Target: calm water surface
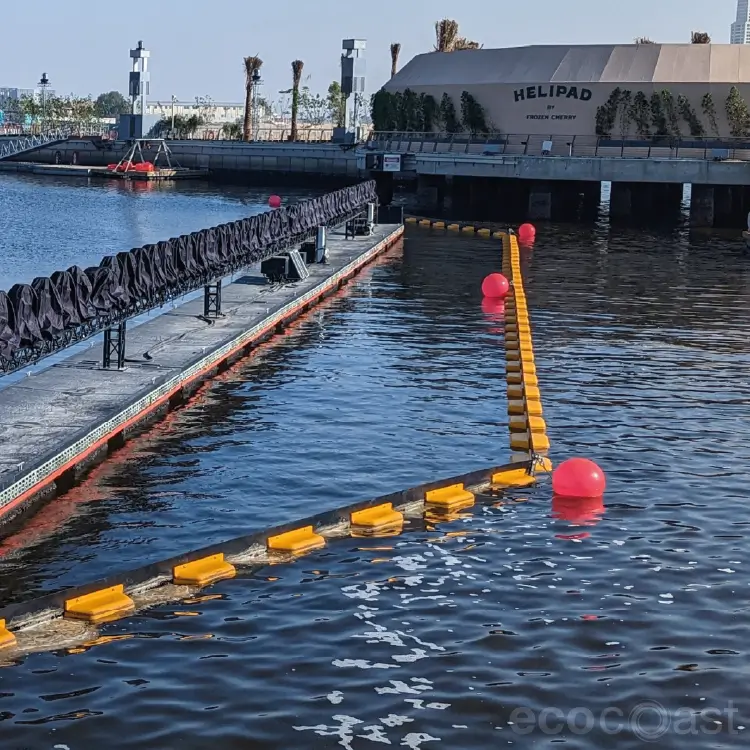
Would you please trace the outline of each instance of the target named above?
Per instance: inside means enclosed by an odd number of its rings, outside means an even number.
[[[103,256],[245,217],[267,209],[268,190],[235,186],[223,186],[220,190],[205,182],[150,183],[121,180],[106,181],[3,173],[0,178],[0,289],[8,289],[15,283],[29,283],[37,276],[47,275],[75,264],[85,267],[98,264]],[[290,202],[311,195],[311,190],[292,190],[285,188],[281,194]]]
[[[546,227],[524,261],[540,382],[555,459],[578,454],[598,460],[608,473],[607,512],[598,524],[584,526],[552,516],[549,483],[472,510],[449,522],[416,524],[400,538],[340,541],[292,565],[248,572],[177,605],[161,606],[101,629],[114,639],[75,653],[45,653],[0,670],[0,748],[366,748],[384,745],[414,748],[639,748],[653,738],[664,748],[746,748],[750,721],[747,690],[748,572],[747,464],[750,459],[748,259],[735,245],[674,234],[612,233],[603,226],[590,229]],[[498,321],[481,313],[479,288],[483,275],[500,267],[497,242],[416,231],[355,284],[199,394],[193,403],[132,444],[3,544],[1,600],[18,600],[296,517],[426,480],[504,461],[507,457],[503,350]]]

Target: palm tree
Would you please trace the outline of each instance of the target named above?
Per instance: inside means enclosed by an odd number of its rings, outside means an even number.
[[[711,38],[709,34],[705,32],[700,32],[694,31],[691,35],[691,44],[711,44]]]
[[[455,20],[447,19],[443,19],[435,23],[436,44],[433,51],[444,52],[451,52],[460,50],[475,49],[479,49],[481,45],[464,37],[459,36],[459,28],[458,24]]]
[[[395,76],[397,71],[398,61],[401,49],[401,43],[393,43],[390,45],[391,61],[391,79]]]
[[[297,126],[297,122],[299,106],[299,90],[304,66],[304,62],[300,60],[295,60],[291,63],[293,76],[292,98],[291,111],[291,128],[290,141],[296,141],[298,135]]]
[[[263,62],[259,57],[255,56],[244,57],[244,65],[246,77],[246,90],[245,109],[243,127],[243,139],[249,142],[252,138],[254,125],[253,120],[254,115],[253,110],[253,96],[256,83],[256,79]]]

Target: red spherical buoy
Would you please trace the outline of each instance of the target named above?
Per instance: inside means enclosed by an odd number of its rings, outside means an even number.
[[[280,208],[282,201],[281,197],[277,195],[271,195],[269,198],[268,205],[272,208],[277,209],[275,208]]]
[[[520,226],[518,230],[518,237],[519,241],[524,243],[528,243],[532,242],[535,238],[536,232],[535,226],[529,223],[525,223]]]
[[[509,293],[510,287],[508,280],[503,274],[497,273],[492,273],[485,278],[482,284],[482,292],[485,297],[502,299]]]
[[[604,493],[606,486],[605,474],[597,464],[585,458],[572,458],[563,462],[554,470],[552,478],[553,492],[563,498],[600,498]]]

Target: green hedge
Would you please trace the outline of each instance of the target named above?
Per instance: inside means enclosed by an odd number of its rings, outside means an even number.
[[[439,104],[433,96],[425,94],[418,94],[409,89],[399,92],[389,92],[382,89],[371,96],[371,114],[374,130],[379,131],[424,132],[440,132],[457,133],[465,131],[473,134],[490,133],[484,110],[477,100],[467,91],[462,92],[460,103],[461,115],[459,119],[454,101],[447,93],[443,94]]]

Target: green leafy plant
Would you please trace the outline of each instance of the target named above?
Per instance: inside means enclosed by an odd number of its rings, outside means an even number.
[[[441,114],[439,105],[433,96],[426,94],[422,94],[420,98],[420,102],[422,110],[424,132],[430,133],[440,129],[441,121]]]
[[[462,128],[452,98],[446,93],[444,93],[441,100],[440,109],[441,118],[446,132],[453,134],[461,132]]]
[[[393,109],[393,95],[383,89],[381,89],[372,95],[370,103],[371,107],[371,117],[375,131],[392,131],[397,128],[396,115]]]
[[[677,100],[677,107],[682,117],[688,124],[690,131],[690,135],[697,138],[702,138],[705,134],[705,129],[696,112],[685,95],[678,95]]]
[[[620,128],[620,134],[623,138],[627,137],[631,119],[631,110],[632,92],[629,90],[622,90],[619,104],[620,120],[619,124]]]
[[[617,117],[622,91],[618,86],[611,93],[605,104],[597,108],[596,115],[596,134],[603,137],[610,137],[614,129]]]
[[[467,91],[463,91],[461,97],[461,104],[462,122],[465,129],[469,131],[472,135],[483,133],[487,133],[488,129],[484,110],[477,100]]]
[[[665,115],[661,96],[658,92],[654,92],[650,98],[650,103],[651,117],[656,137],[669,135],[667,119]]]
[[[630,120],[634,123],[637,133],[640,138],[649,138],[651,135],[650,127],[651,119],[651,112],[648,100],[642,91],[638,91],[634,96],[629,107],[629,114]]]
[[[703,112],[708,121],[712,136],[719,137],[719,130],[717,121],[715,105],[711,93],[707,93],[703,96],[701,104]]]
[[[407,88],[403,93],[401,104],[403,110],[402,121],[404,125],[403,130],[411,132],[422,132],[424,127],[422,110],[420,96],[411,90]]]
[[[725,108],[730,130],[730,134],[734,137],[743,137],[747,136],[750,129],[750,115],[747,104],[742,96],[736,86],[732,86],[726,100]]]
[[[660,92],[660,96],[663,106],[668,128],[668,133],[674,137],[679,138],[681,135],[677,110],[673,95],[667,88]]]
[[[335,126],[340,128],[345,126],[346,114],[346,98],[343,94],[340,83],[334,80],[328,87],[327,96],[327,100],[331,117]]]

